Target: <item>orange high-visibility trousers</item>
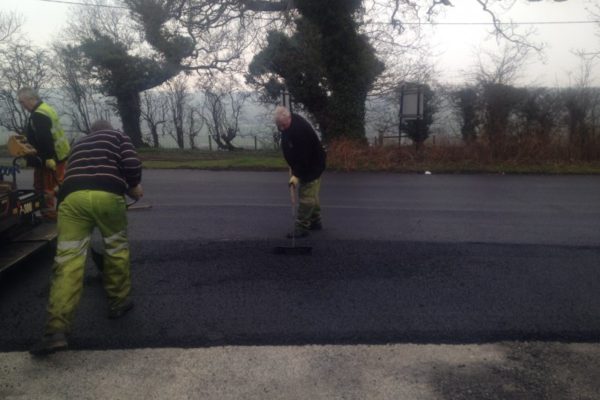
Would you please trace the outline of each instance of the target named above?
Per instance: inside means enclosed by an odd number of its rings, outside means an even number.
[[[56,164],[56,172],[44,166],[40,168],[36,167],[34,170],[34,189],[38,191],[42,191],[44,195],[45,204],[42,210],[42,216],[47,219],[52,220],[56,220],[57,216],[56,205],[56,196],[57,190],[62,183],[65,175],[66,161],[63,161]]]

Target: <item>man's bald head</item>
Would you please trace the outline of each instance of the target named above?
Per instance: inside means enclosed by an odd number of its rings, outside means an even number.
[[[92,123],[90,127],[91,134],[92,133],[104,130],[114,130],[114,129],[110,122],[106,120],[97,120]]]

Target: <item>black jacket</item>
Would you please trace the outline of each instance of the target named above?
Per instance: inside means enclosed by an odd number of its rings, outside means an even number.
[[[292,114],[292,120],[288,129],[282,131],[281,141],[281,145],[284,157],[292,170],[293,175],[297,177],[302,181],[309,182],[319,178],[326,167],[326,154],[316,133],[308,121],[296,114]]]
[[[41,103],[40,101],[32,111],[26,127],[26,132],[27,140],[37,151],[37,156],[32,157],[30,156],[26,158],[29,166],[38,167],[42,167],[45,160],[50,159],[56,159],[56,154],[51,130],[52,128],[52,122],[50,118],[40,113],[36,113],[35,111]]]

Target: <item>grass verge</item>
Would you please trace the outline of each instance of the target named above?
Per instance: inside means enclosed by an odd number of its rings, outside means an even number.
[[[495,160],[485,156],[485,152],[453,147],[435,146],[418,155],[409,147],[373,147],[355,146],[347,143],[329,145],[328,155],[328,171],[364,172],[422,173],[426,171],[436,174],[486,173],[491,174],[549,174],[596,175],[600,174],[600,160],[585,161],[581,160],[551,158]],[[264,171],[287,170],[287,165],[280,151],[223,151],[156,149],[144,148],[138,150],[145,169],[188,169]],[[4,146],[0,146],[0,157],[4,160],[2,164],[10,165],[10,158]]]
[[[145,168],[184,169],[235,170],[233,169],[246,170],[280,170],[287,169],[287,165],[280,152],[270,151],[231,151],[233,152],[222,151],[182,150],[184,151],[170,150],[142,149],[139,152]]]

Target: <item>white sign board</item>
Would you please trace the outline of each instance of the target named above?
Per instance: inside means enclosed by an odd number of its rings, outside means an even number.
[[[423,114],[423,97],[421,92],[419,88],[411,88],[407,89],[403,89],[401,93],[401,118],[405,120],[422,118]]]

